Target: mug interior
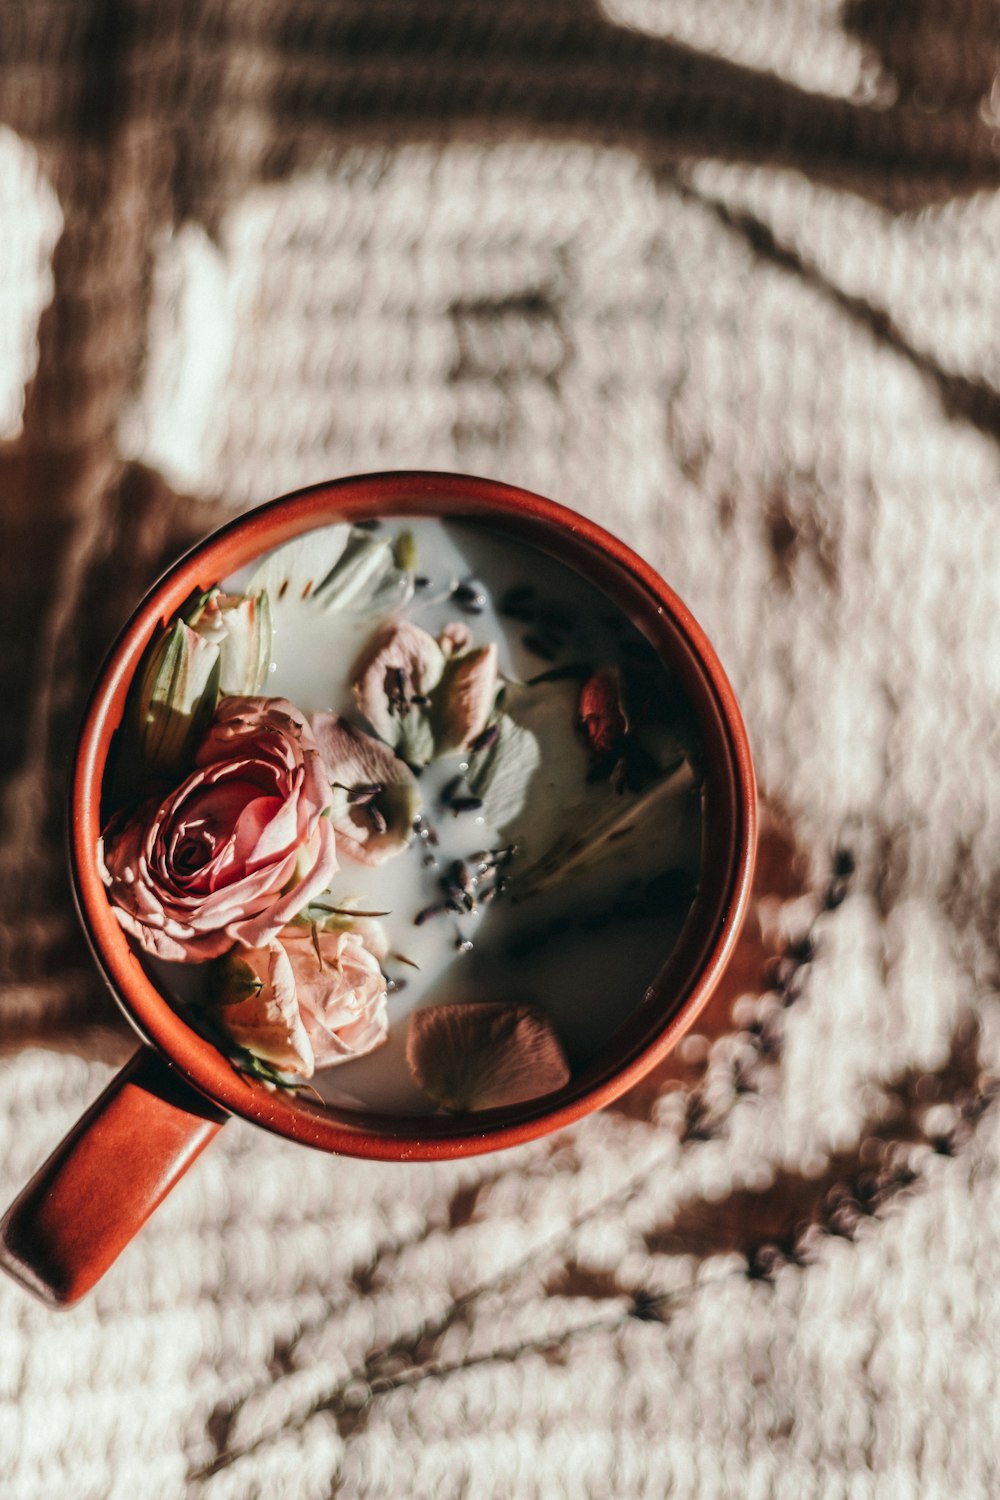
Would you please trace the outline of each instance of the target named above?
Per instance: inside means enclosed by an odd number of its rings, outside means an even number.
[[[401,473],[350,478],[317,486],[266,504],[229,524],[183,557],[146,596],[108,655],[88,704],[73,767],[69,827],[71,869],[79,911],[99,966],[130,1022],[189,1082],[224,1108],[305,1144],[358,1156],[387,1159],[427,1159],[465,1155],[514,1145],[569,1123],[623,1094],[668,1053],[697,1017],[730,956],[748,901],[756,838],[755,781],[746,734],[734,695],[711,646],[680,599],[635,553],[594,523],[549,500],[493,481],[449,474]],[[175,1011],[147,975],[113,914],[97,867],[102,785],[112,739],[123,718],[129,688],[151,636],[174,616],[195,589],[206,589],[294,536],[324,524],[389,516],[422,516],[479,522],[546,553],[587,579],[627,615],[678,679],[696,722],[704,758],[701,879],[680,935],[655,979],[595,1062],[556,1093],[521,1104],[462,1116],[391,1116],[325,1104],[283,1091],[240,1073]]]

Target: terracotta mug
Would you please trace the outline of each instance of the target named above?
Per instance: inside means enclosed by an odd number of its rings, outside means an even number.
[[[73,767],[69,803],[69,846],[75,897],[97,964],[143,1044],[11,1206],[0,1227],[0,1261],[21,1283],[54,1306],[71,1305],[91,1288],[232,1113],[321,1151],[385,1160],[424,1161],[503,1149],[568,1125],[628,1091],[674,1047],[706,1004],[731,956],[748,901],[756,847],[756,787],[747,736],[734,695],[709,642],[677,595],[633,551],[594,523],[547,499],[494,481],[449,474],[402,472],[346,479],[317,486],[264,505],[223,528],[179,561],[147,595],[117,640],[103,667],[85,714]],[[555,1095],[469,1116],[393,1117],[334,1107],[268,1086],[237,1071],[167,1003],[141,967],[110,907],[97,865],[102,781],[113,735],[121,722],[130,685],[150,640],[196,590],[208,587],[299,533],[333,521],[407,515],[475,519],[548,553],[588,579],[626,613],[676,675],[692,707],[705,755],[702,868],[699,888],[684,928],[656,980],[596,1061]]]

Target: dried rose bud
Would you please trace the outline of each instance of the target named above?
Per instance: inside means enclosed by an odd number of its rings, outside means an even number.
[[[606,668],[598,671],[585,681],[581,689],[578,708],[579,719],[591,749],[598,755],[608,755],[618,747],[628,732],[628,720],[623,706],[620,674],[616,668]]]

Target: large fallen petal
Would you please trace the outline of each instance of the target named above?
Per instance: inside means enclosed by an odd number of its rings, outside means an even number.
[[[416,1082],[439,1106],[456,1113],[508,1106],[547,1095],[563,1087],[570,1079],[570,1070],[558,1038],[546,1017],[532,1006],[495,1003],[438,1005],[414,1011],[410,1019],[406,1052],[408,1065]]]

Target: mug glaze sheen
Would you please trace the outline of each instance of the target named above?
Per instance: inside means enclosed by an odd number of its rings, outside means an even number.
[[[88,704],[73,765],[69,805],[69,857],[79,913],[100,969],[143,1044],[10,1208],[0,1227],[0,1264],[53,1306],[71,1305],[93,1285],[231,1113],[306,1145],[352,1156],[399,1161],[425,1161],[503,1149],[568,1125],[628,1091],[676,1045],[710,997],[732,953],[747,906],[756,848],[756,787],[746,731],[732,690],[708,640],[677,596],[635,553],[600,527],[551,500],[497,482],[452,474],[401,472],[343,479],[304,490],[262,506],[221,529],[176,564],[145,597],[109,654]],[[392,1117],[322,1105],[266,1086],[238,1072],[173,1010],[146,975],[113,914],[96,864],[102,782],[112,738],[122,719],[128,690],[151,637],[172,618],[195,589],[206,588],[301,532],[335,521],[389,515],[475,519],[548,553],[586,577],[630,617],[677,676],[694,712],[705,754],[702,879],[680,938],[654,983],[596,1063],[555,1095],[470,1116]]]

